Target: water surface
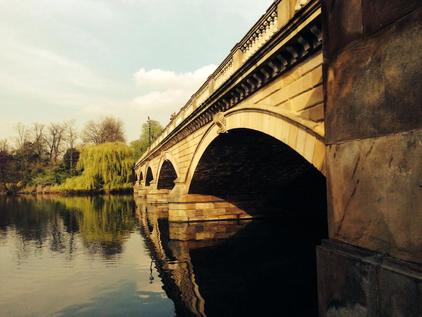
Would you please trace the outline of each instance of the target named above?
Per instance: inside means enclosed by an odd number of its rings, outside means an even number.
[[[171,300],[167,298],[142,236],[140,235],[134,213],[134,204],[131,197],[78,197],[45,197],[41,198],[21,197],[16,198],[0,197],[0,316],[174,316],[174,306]]]
[[[317,316],[315,250],[321,236],[320,226],[309,213],[299,217],[284,216],[279,218],[256,221],[235,221],[192,223],[167,223],[167,205],[150,205],[127,196],[93,197],[56,197],[0,197],[0,316],[200,316]]]

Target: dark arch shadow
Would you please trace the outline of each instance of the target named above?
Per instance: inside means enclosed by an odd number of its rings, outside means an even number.
[[[143,173],[144,172],[140,172],[139,178],[138,181],[140,183],[144,180]]]
[[[236,205],[251,215],[260,216],[264,215],[279,216],[268,223],[260,224],[255,221],[245,229],[253,231],[253,237],[245,242],[234,243],[238,240],[235,236],[220,247],[209,250],[197,250],[190,253],[198,284],[206,286],[200,289],[206,300],[206,310],[213,316],[224,316],[219,307],[232,307],[233,313],[242,307],[241,311],[245,316],[249,313],[256,315],[269,313],[274,314],[273,309],[282,308],[276,305],[265,306],[265,302],[272,301],[284,303],[288,316],[317,316],[317,284],[315,248],[328,234],[328,228],[326,200],[326,181],[324,176],[304,158],[291,148],[273,137],[257,131],[246,129],[234,129],[225,134],[220,134],[208,147],[202,156],[194,173],[189,192],[193,194],[213,195],[224,199]],[[274,284],[269,286],[257,279],[251,282],[252,287],[242,284],[248,275],[259,277],[264,280],[274,280]],[[283,263],[279,266],[281,273],[276,268],[268,269],[264,263],[268,260]],[[255,269],[241,269],[242,261],[252,265]],[[211,285],[228,291],[218,293]],[[286,301],[281,300],[274,294],[284,294]],[[275,251],[277,260],[269,255]],[[261,235],[269,235],[270,231],[272,235],[264,239]],[[209,283],[209,276],[213,277],[213,284]],[[252,305],[256,300],[263,305]],[[252,260],[251,254],[257,255]],[[248,289],[246,293],[239,290]],[[294,306],[298,310],[294,314]],[[240,274],[233,273],[240,270]],[[255,287],[261,290],[257,292]]]
[[[165,160],[162,165],[160,171],[158,178],[157,188],[160,189],[169,189],[169,190],[173,189],[174,185],[175,185],[174,182],[178,176],[174,167],[170,160]]]
[[[146,180],[146,186],[149,186],[150,184],[153,180],[153,175],[151,167],[148,167],[147,171]]]
[[[282,211],[301,211],[316,207],[326,213],[326,181],[324,176],[304,158],[290,147],[276,139],[261,132],[247,129],[234,129],[225,134],[220,134],[208,147],[202,156],[194,173],[189,190],[191,194],[213,195],[234,203],[241,204],[245,200],[254,200],[259,204],[255,206],[239,206],[253,214],[261,212],[278,214]]]

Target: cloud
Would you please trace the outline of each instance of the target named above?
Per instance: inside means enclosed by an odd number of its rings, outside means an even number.
[[[216,69],[216,65],[209,65],[203,66],[193,72],[177,73],[176,72],[158,69],[146,70],[142,68],[135,73],[134,77],[138,86],[142,88],[158,90],[165,89],[173,89],[177,88],[190,89],[198,89],[211,73]]]
[[[134,103],[137,108],[141,108],[143,110],[154,110],[158,108],[174,108],[175,106],[182,105],[181,103],[186,102],[188,93],[189,92],[178,89],[169,89],[171,90],[158,91],[154,91],[140,96],[134,99]]]
[[[102,100],[101,103],[89,103],[84,106],[83,112],[91,118],[93,114],[97,116],[114,115],[123,119],[133,130],[137,131],[136,126],[145,121],[148,116],[165,124],[169,122],[171,113],[176,112],[182,107],[207,79],[210,74],[216,69],[216,65],[207,65],[190,72],[176,72],[167,70],[159,69],[146,70],[145,68],[141,68],[133,75],[134,81],[139,93],[132,98],[117,100]]]
[[[8,40],[7,50],[0,51],[0,57],[4,62],[2,66],[3,70],[0,74],[0,87],[5,91],[14,92],[21,95],[23,94],[34,97],[39,96],[43,96],[46,101],[56,102],[60,99],[60,103],[73,100],[68,95],[78,96],[85,100],[87,91],[101,91],[113,85],[112,81],[97,74],[95,71],[79,62],[73,60],[49,50],[28,45],[23,44],[16,41]]]
[[[230,1],[182,0],[30,0],[20,1],[0,0],[0,34],[2,45],[0,52],[0,106],[2,113],[0,120],[0,137],[14,133],[11,127],[20,121],[27,123],[57,121],[67,118],[76,118],[81,122],[107,115],[114,115],[122,118],[127,127],[129,139],[137,137],[142,123],[150,116],[164,124],[168,123],[171,113],[180,110],[216,67],[208,64],[223,59],[235,42],[243,36],[249,27],[273,0],[234,0]],[[167,58],[168,52],[172,52],[172,59]],[[206,65],[195,70],[196,65]],[[191,71],[170,71],[174,69]]]
[[[199,88],[206,80],[211,73],[216,69],[216,65],[205,65],[191,72],[177,73],[172,71],[157,69],[147,70],[143,68],[139,69],[134,75],[137,86],[142,89],[143,94],[133,99],[133,103],[136,108],[140,110],[156,110],[166,108],[169,113],[174,112],[180,109]]]

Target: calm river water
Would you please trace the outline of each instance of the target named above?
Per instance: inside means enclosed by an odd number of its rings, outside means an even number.
[[[0,197],[0,316],[250,316],[316,316],[315,244],[319,242],[309,238],[309,228],[302,224],[300,229],[284,218],[258,221],[213,222],[182,224],[168,224],[166,206],[150,206],[129,196],[99,197],[46,197]]]

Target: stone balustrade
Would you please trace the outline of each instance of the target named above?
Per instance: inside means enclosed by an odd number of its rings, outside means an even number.
[[[229,56],[221,65],[216,73],[214,78],[215,82],[215,87],[213,88],[217,88],[219,87],[233,74],[234,70],[233,64],[233,60],[232,56]]]
[[[248,36],[243,42],[243,44],[239,47],[242,53],[242,57],[245,61],[250,57],[262,47],[271,37],[278,30],[277,17],[278,19],[277,11],[275,10],[268,15],[269,16],[265,15],[265,19],[254,28],[251,31]]]

